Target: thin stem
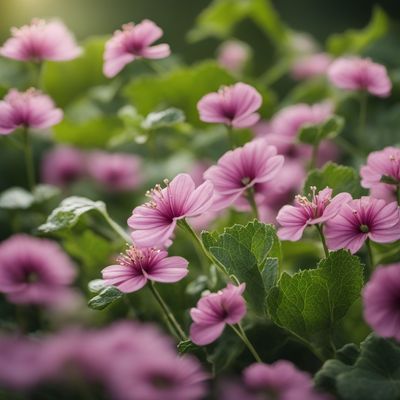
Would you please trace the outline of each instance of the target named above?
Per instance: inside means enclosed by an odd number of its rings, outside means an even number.
[[[233,130],[232,126],[228,125],[226,125],[228,137],[230,145],[231,148],[233,149],[237,147],[235,141],[234,133]]]
[[[364,134],[366,121],[367,109],[367,93],[365,92],[360,92],[360,95],[359,100],[360,104],[359,123],[357,132],[358,136],[358,143],[360,147],[365,147],[363,146],[364,142]]]
[[[241,325],[242,324],[237,324],[237,327],[233,325],[229,325],[233,330],[243,342],[246,346],[257,362],[262,363],[262,359],[261,358],[248,338],[246,334]]]
[[[326,259],[329,255],[329,251],[327,246],[326,243],[325,237],[324,237],[322,225],[318,224],[315,225],[320,237],[324,251]]]
[[[255,199],[254,193],[254,189],[251,187],[252,188],[248,188],[246,192],[246,196],[252,211],[255,218],[258,219],[259,219],[259,214],[257,205]]]
[[[368,267],[369,265],[368,272],[368,277],[370,276],[374,268],[374,261],[372,249],[370,240],[368,237],[365,243],[366,243],[367,252],[368,256]]]
[[[182,341],[188,340],[187,339],[186,335],[180,325],[175,318],[173,314],[166,303],[164,301],[161,295],[158,291],[153,281],[150,281],[149,287],[156,300],[159,304],[166,318],[171,326],[175,332],[176,336]]]
[[[32,146],[31,144],[29,132],[27,128],[24,128],[22,132],[23,140],[23,147],[25,159],[26,173],[27,175],[28,185],[32,193],[35,187],[35,172],[32,151]]]
[[[109,225],[125,242],[130,243],[131,243],[131,238],[121,226],[111,218],[107,212],[102,212],[102,214],[105,219]]]
[[[316,168],[317,162],[318,153],[319,147],[319,141],[312,146],[312,153],[310,162],[309,166],[309,170]]]

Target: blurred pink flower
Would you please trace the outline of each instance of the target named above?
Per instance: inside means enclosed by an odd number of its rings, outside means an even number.
[[[245,289],[245,284],[237,286],[230,284],[224,289],[217,292],[206,295],[199,300],[196,307],[191,309],[190,313],[193,320],[190,330],[190,336],[192,341],[199,345],[206,345],[216,340],[222,333],[226,324],[232,325],[240,322],[246,313],[246,306],[245,301],[242,295]]]
[[[167,252],[163,250],[157,250],[153,248],[145,248],[139,249],[131,246],[117,259],[118,265],[112,265],[105,268],[102,271],[103,278],[107,285],[113,285],[123,292],[127,293],[136,291],[145,286],[148,280],[159,282],[177,282],[186,276],[188,272],[188,262],[185,258],[174,256],[169,258]]]
[[[11,28],[12,37],[8,39],[0,49],[0,55],[9,58],[22,61],[30,61],[39,62],[47,60],[52,61],[64,61],[71,60],[79,56],[82,51],[77,45],[75,39],[71,33],[61,21],[54,20],[47,22],[41,19],[33,19],[30,25],[25,25],[20,28]]]
[[[278,230],[278,235],[281,240],[297,241],[301,238],[306,227],[312,225],[321,224],[331,219],[337,215],[344,204],[352,200],[350,193],[340,193],[332,198],[332,189],[327,187],[316,194],[316,187],[311,187],[312,194],[310,200],[305,196],[297,195],[295,198],[295,205],[285,205],[279,212],[276,219],[280,226]]]
[[[218,160],[218,164],[209,168],[204,174],[204,178],[209,180],[214,184],[215,194],[213,209],[219,210],[227,207],[246,194],[247,190],[255,187],[255,185],[264,183],[270,181],[275,178],[281,169],[284,162],[283,156],[277,155],[277,151],[274,146],[270,146],[266,140],[262,139],[257,139],[248,143],[243,146],[227,152]]]
[[[250,53],[249,46],[246,44],[238,40],[229,40],[222,43],[218,50],[218,54],[217,58],[219,65],[234,73],[240,73],[249,59]]]
[[[199,215],[208,211],[213,203],[213,195],[214,191],[212,183],[207,181],[196,188],[192,178],[187,174],[179,174],[170,182],[166,181],[166,187],[162,188],[158,185],[146,194],[152,199],[143,205],[137,207],[133,210],[132,215],[128,220],[128,225],[133,231],[131,234],[134,244],[140,247],[163,247],[171,237],[176,226],[178,220],[193,217]]]
[[[38,129],[46,129],[59,123],[63,117],[63,113],[61,109],[55,107],[54,103],[51,98],[32,88],[24,92],[20,92],[12,88],[1,102],[0,100],[0,134],[8,134],[20,127],[24,127]]]
[[[163,30],[152,21],[146,19],[137,24],[129,23],[122,26],[122,30],[117,30],[114,34],[111,39],[107,41],[104,54],[104,60],[103,73],[109,78],[116,76],[126,65],[138,58],[153,59],[161,59],[169,56],[171,52],[168,44],[151,45],[163,35]]]
[[[370,189],[370,196],[374,198],[381,199],[385,200],[387,204],[388,203],[395,201],[397,201],[397,196],[396,189],[397,189],[394,185],[381,183],[373,186]]]
[[[45,239],[40,239],[23,234],[16,234],[0,244],[0,292],[5,293],[8,300],[14,303],[52,305],[60,295],[64,297],[66,286],[72,283],[76,274],[75,268],[71,261],[56,242]]]
[[[327,221],[325,232],[328,248],[332,250],[336,250],[344,248],[349,249],[352,254],[356,253],[367,239],[380,243],[390,243],[400,239],[400,211],[396,201],[388,204],[383,200],[365,196],[360,199],[350,201],[343,205],[339,213],[333,218]]]
[[[378,335],[384,337],[393,337],[400,342],[400,310],[399,306],[400,300],[400,263],[378,267],[373,273],[369,281],[364,288],[363,293],[364,313],[364,317],[367,322]]]
[[[326,53],[318,53],[307,56],[301,58],[296,61],[292,67],[291,72],[293,77],[298,80],[305,79],[325,74],[333,59]]]
[[[328,70],[328,76],[332,84],[342,89],[350,90],[354,91],[359,90],[366,91],[373,95],[380,97],[389,97],[392,87],[392,85],[385,66],[377,63],[372,62],[372,60],[354,57],[349,58],[339,58],[332,63]]]
[[[78,180],[84,176],[86,169],[85,155],[80,150],[70,147],[59,146],[50,150],[44,155],[41,166],[41,174],[43,182],[57,186],[64,187]]]
[[[139,158],[134,155],[122,153],[110,153],[97,151],[89,154],[87,164],[88,174],[98,182],[103,185],[106,190],[111,191],[128,191],[136,188],[142,183],[142,177],[140,172],[141,163]]]
[[[249,85],[240,82],[230,86],[223,87],[217,92],[209,93],[200,99],[197,105],[201,120],[205,122],[220,123],[237,128],[247,128],[252,126],[259,120],[260,116],[256,112],[261,106],[262,102],[262,98],[256,89]]]

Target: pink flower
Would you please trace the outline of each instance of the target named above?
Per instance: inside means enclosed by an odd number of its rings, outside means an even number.
[[[152,21],[146,19],[138,24],[129,23],[122,26],[122,30],[117,30],[111,39],[107,41],[104,54],[104,61],[103,72],[109,78],[116,76],[126,65],[138,58],[153,59],[160,59],[170,56],[170,48],[168,44],[151,45],[163,35],[163,30]]]
[[[362,179],[361,182],[362,186],[366,188],[371,188],[375,186],[384,184],[380,179],[385,178],[391,180],[394,185],[400,185],[400,149],[393,147],[387,147],[380,151],[376,151],[369,154],[367,161],[367,165],[361,167],[360,174]]]
[[[263,139],[259,139],[248,143],[241,147],[227,152],[218,160],[218,164],[209,168],[204,174],[205,179],[209,180],[214,184],[215,194],[215,200],[212,208],[218,210],[229,206],[245,194],[247,190],[255,187],[255,185],[264,183],[270,181],[278,174],[282,167],[284,160],[283,156],[277,155],[277,151],[275,147],[270,145]]]
[[[325,74],[333,59],[326,53],[317,53],[302,58],[296,61],[292,67],[292,76],[298,80],[305,79]]]
[[[11,28],[12,37],[8,39],[0,49],[0,54],[5,57],[22,61],[32,61],[39,62],[47,60],[52,61],[64,61],[71,60],[77,57],[81,54],[82,50],[78,47],[72,34],[61,21],[54,20],[49,22],[39,19],[33,19],[30,25],[26,25],[19,28]]]
[[[226,324],[233,325],[239,323],[246,314],[246,306],[245,301],[242,295],[245,289],[245,284],[237,286],[230,284],[224,289],[217,292],[206,295],[199,300],[196,308],[192,308],[190,312],[193,322],[190,329],[190,336],[192,341],[199,345],[206,345],[216,340],[222,333]]]
[[[352,200],[351,194],[345,193],[341,193],[332,198],[332,189],[327,187],[316,194],[316,187],[311,187],[312,193],[310,201],[306,196],[297,195],[295,198],[295,206],[285,205],[279,212],[277,216],[277,221],[281,226],[278,231],[278,235],[281,240],[297,241],[301,238],[306,227],[312,225],[321,224],[331,219],[337,215],[341,209],[342,205]]]
[[[223,87],[217,92],[207,94],[198,102],[197,107],[200,115],[200,119],[205,122],[220,123],[237,128],[247,128],[252,126],[259,120],[260,116],[256,111],[261,107],[262,101],[262,97],[252,86],[242,83],[236,83],[234,86]]]
[[[77,149],[70,147],[58,146],[45,154],[42,161],[41,170],[41,174],[43,182],[54,185],[63,187],[67,186],[83,177],[85,173],[86,167],[85,157],[83,153]]]
[[[89,154],[87,166],[89,175],[95,179],[100,184],[104,185],[105,189],[111,191],[128,191],[136,188],[141,184],[140,164],[140,160],[137,156],[121,153],[108,153],[99,151]]]
[[[393,337],[400,342],[400,310],[399,306],[400,302],[400,263],[389,265],[381,266],[374,271],[370,280],[366,285],[363,291],[364,317],[367,322],[374,330],[377,334],[383,337]]]
[[[328,248],[332,250],[336,250],[344,248],[348,249],[354,254],[359,250],[367,239],[380,243],[390,243],[400,239],[400,212],[397,203],[393,202],[388,204],[383,200],[365,196],[360,199],[350,201],[343,205],[339,213],[327,222],[325,232]]]
[[[0,101],[0,134],[8,134],[20,127],[24,127],[38,129],[46,129],[59,123],[63,117],[63,113],[61,109],[56,108],[51,98],[34,89],[30,89],[25,92],[20,92],[12,88],[6,96],[3,101]]]
[[[145,286],[148,280],[159,282],[177,282],[186,276],[188,272],[188,261],[181,257],[168,257],[168,253],[163,250],[157,250],[153,248],[145,248],[139,249],[132,246],[126,250],[126,252],[117,259],[118,265],[112,265],[105,268],[102,271],[103,278],[107,285],[113,285],[123,292],[127,293],[136,291]]]
[[[387,203],[392,202],[397,200],[396,186],[390,184],[386,184],[382,183],[382,184],[375,185],[371,187],[369,192],[371,197],[385,200]]]
[[[229,40],[221,44],[218,50],[218,63],[224,68],[234,73],[240,73],[243,69],[245,65],[249,58],[250,54],[249,46],[242,42],[237,40]]]
[[[63,296],[67,285],[71,284],[75,276],[75,268],[71,261],[62,250],[57,243],[46,239],[40,239],[23,234],[16,234],[0,244],[0,292],[5,293],[8,300],[15,303],[51,305],[57,297]]]
[[[380,97],[388,97],[391,91],[392,85],[385,66],[373,62],[369,59],[365,59],[353,57],[351,58],[340,58],[332,63],[328,70],[328,76],[332,84],[342,89],[355,91],[358,90],[367,91],[371,94]]]
[[[214,191],[212,183],[208,181],[196,188],[192,178],[187,174],[178,174],[171,182],[165,181],[167,186],[164,188],[158,185],[146,194],[152,199],[149,202],[134,209],[132,215],[128,220],[128,225],[133,231],[131,235],[135,244],[140,247],[161,247],[165,245],[171,237],[176,226],[178,220],[193,217],[199,215],[208,211],[213,203],[213,193]]]

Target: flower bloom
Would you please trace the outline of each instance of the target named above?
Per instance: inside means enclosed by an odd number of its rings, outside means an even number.
[[[192,308],[190,312],[193,322],[190,328],[190,336],[192,341],[199,345],[206,345],[216,340],[222,333],[226,324],[232,325],[240,322],[246,313],[246,306],[245,301],[242,295],[245,289],[245,284],[237,286],[230,284],[224,289],[217,292],[209,294],[201,298],[198,302],[196,308]]]
[[[281,169],[284,162],[284,157],[277,154],[277,148],[269,145],[264,139],[258,139],[248,143],[243,146],[227,152],[218,160],[218,164],[209,168],[204,174],[204,178],[210,180],[214,185],[215,194],[214,209],[222,209],[228,206],[245,194],[247,190],[255,187],[255,185],[264,183],[273,179]]]
[[[217,58],[219,65],[234,73],[240,73],[243,69],[245,65],[249,58],[250,54],[249,46],[242,42],[237,40],[229,40],[221,44],[218,50],[218,54]]]
[[[78,180],[84,176],[86,169],[85,155],[77,149],[70,147],[59,146],[47,152],[43,158],[41,168],[41,174],[43,182],[57,186],[64,187]]]
[[[295,205],[285,205],[279,212],[277,216],[277,221],[280,226],[278,233],[279,239],[284,240],[296,241],[301,238],[306,227],[312,225],[321,224],[335,217],[339,212],[343,204],[352,200],[351,194],[345,193],[341,193],[332,198],[332,189],[327,187],[316,194],[316,187],[311,187],[312,194],[310,200],[305,196],[297,195],[295,198]]]
[[[0,54],[5,57],[22,61],[32,61],[39,62],[47,60],[52,61],[64,61],[71,60],[77,57],[81,54],[82,50],[78,47],[72,34],[61,21],[54,20],[47,22],[41,19],[33,19],[30,25],[26,25],[19,28],[11,28],[12,37],[8,39],[0,49]]]
[[[140,161],[138,157],[130,154],[116,153],[111,154],[104,152],[94,152],[88,156],[87,170],[90,176],[94,178],[100,184],[104,185],[105,189],[111,191],[125,191],[132,190],[138,187],[141,183],[140,166]]]
[[[363,291],[364,317],[367,322],[377,334],[383,337],[393,337],[400,342],[400,311],[399,307],[400,301],[400,263],[388,265],[378,267],[373,273],[369,281],[366,285]]]
[[[318,53],[303,57],[295,62],[293,66],[291,71],[294,78],[298,80],[305,79],[325,74],[333,59],[326,53]]]
[[[0,244],[0,292],[5,293],[8,300],[15,303],[51,305],[58,297],[65,294],[65,290],[67,285],[71,284],[75,276],[75,269],[73,264],[57,243],[46,239],[40,239],[23,234],[16,234]]]
[[[391,91],[392,85],[385,66],[371,61],[370,59],[365,59],[354,57],[350,58],[340,58],[332,63],[328,70],[328,76],[332,84],[342,89],[355,91],[357,90],[366,91],[373,95],[380,97],[388,97]]]
[[[328,248],[332,250],[336,250],[344,248],[348,249],[354,254],[359,250],[367,239],[380,243],[390,243],[400,239],[400,212],[397,203],[393,202],[388,204],[383,200],[365,196],[360,199],[352,200],[343,205],[339,213],[333,218],[327,221],[325,233]]]
[[[102,270],[103,278],[107,285],[113,285],[123,292],[127,293],[136,291],[142,288],[146,284],[148,280],[160,282],[177,282],[187,275],[188,271],[188,261],[184,258],[175,256],[169,257],[167,251],[150,248],[145,248],[139,249],[132,246],[126,250],[126,252],[117,259],[118,265],[111,265]]]
[[[153,46],[150,46],[163,35],[163,30],[152,21],[146,19],[138,24],[129,23],[122,26],[122,30],[117,30],[114,34],[111,39],[107,41],[104,54],[104,60],[103,73],[109,78],[116,76],[126,65],[138,58],[153,59],[160,59],[170,56],[170,49],[169,45],[165,43]]]
[[[258,91],[251,86],[243,83],[236,83],[235,85],[222,87],[218,92],[210,93],[201,98],[197,105],[201,120],[205,122],[220,123],[236,128],[247,128],[252,126],[259,120],[260,116],[256,112],[261,106],[262,102],[262,98]]]
[[[8,134],[20,127],[39,129],[46,129],[59,123],[63,117],[63,113],[61,109],[56,108],[51,98],[37,90],[32,88],[24,92],[20,92],[12,88],[5,97],[3,101],[0,101],[0,134]]]
[[[187,174],[179,174],[170,182],[165,179],[166,187],[162,188],[157,184],[153,190],[147,192],[147,196],[151,198],[149,202],[134,209],[132,215],[128,220],[128,225],[133,231],[131,235],[134,243],[139,247],[163,247],[171,237],[176,226],[178,220],[193,217],[201,214],[209,210],[213,202],[213,195],[214,191],[212,183],[207,181],[196,188],[192,178]]]

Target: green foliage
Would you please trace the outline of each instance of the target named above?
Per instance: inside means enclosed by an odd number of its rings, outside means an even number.
[[[336,195],[342,192],[349,192],[354,198],[358,198],[362,194],[362,190],[360,186],[358,173],[353,168],[336,164],[329,161],[322,170],[313,170],[309,172],[303,190],[304,193],[308,193],[311,186],[316,186],[318,190],[321,190],[328,186],[333,189],[333,194]]]
[[[202,232],[202,241],[209,252],[224,266],[229,274],[233,275],[241,282],[245,282],[246,286],[245,295],[254,311],[260,314],[265,314],[265,300],[272,286],[274,286],[278,277],[278,265],[280,261],[281,255],[280,243],[277,237],[275,229],[272,225],[266,225],[255,220],[245,226],[241,225],[235,225],[229,228],[226,228],[222,234],[215,232]]]
[[[360,54],[366,48],[374,42],[384,36],[388,32],[389,24],[389,19],[384,11],[379,6],[375,6],[371,19],[371,20],[365,28],[360,30],[349,30],[341,34],[335,34],[328,37],[327,46],[329,52],[337,56],[343,54]]]
[[[168,127],[173,126],[179,123],[184,122],[185,118],[184,113],[180,110],[176,108],[169,108],[159,112],[152,112],[148,114],[142,123],[142,128],[147,130],[152,129],[157,129],[163,127]]]
[[[317,268],[301,271],[291,276],[284,272],[276,287],[272,289],[267,299],[268,309],[272,319],[275,323],[289,331],[304,341],[313,345],[323,356],[330,353],[332,334],[338,321],[343,318],[349,308],[359,296],[363,283],[363,269],[358,257],[354,256],[344,250],[330,253],[329,257],[320,261]]]
[[[343,400],[395,400],[400,398],[400,348],[398,344],[393,341],[377,337],[377,336],[371,333],[361,345],[360,351],[357,351],[354,345],[347,345],[339,351],[337,359],[327,361],[316,375],[315,380],[318,387],[331,391]]]
[[[102,310],[108,306],[115,301],[119,299],[123,296],[123,293],[113,286],[108,286],[99,292],[99,294],[89,300],[88,305],[91,308],[95,310]]]
[[[342,131],[344,124],[344,120],[341,116],[334,115],[326,121],[320,124],[314,125],[306,125],[300,130],[298,138],[299,138],[300,142],[312,145],[318,145],[322,140],[327,139],[331,139],[335,137]]]

